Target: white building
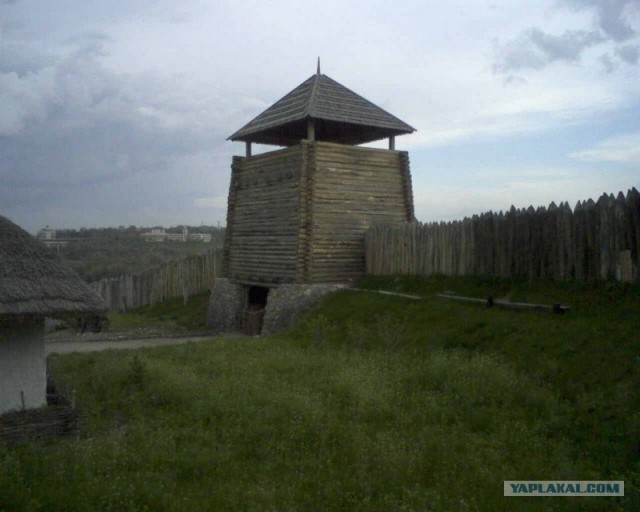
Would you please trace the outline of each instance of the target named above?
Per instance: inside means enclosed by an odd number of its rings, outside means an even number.
[[[11,411],[46,406],[46,359],[44,341],[44,317],[76,317],[103,314],[107,308],[103,300],[70,269],[64,266],[54,254],[28,233],[4,217],[0,216],[0,414]]]
[[[49,229],[48,227],[38,231],[37,236],[38,239],[45,240],[55,240],[56,238],[56,230],[52,229]]]
[[[157,228],[153,228],[150,232],[145,232],[140,235],[145,239],[146,242],[164,242],[166,234],[164,229]]]
[[[193,234],[189,234],[189,241],[192,241],[206,243],[210,243],[212,239],[212,238],[211,234],[199,233],[191,233]]]
[[[181,242],[186,242],[188,239],[189,233],[188,235],[188,230],[187,228],[183,228],[181,233],[167,233],[164,238],[168,241]]]
[[[154,228],[149,232],[145,232],[140,235],[148,242],[162,242],[166,241],[177,242],[182,242],[193,241],[197,242],[210,243],[212,239],[211,234],[199,233],[192,233],[190,234],[187,228],[183,228],[180,233],[168,233],[164,230],[166,229]]]

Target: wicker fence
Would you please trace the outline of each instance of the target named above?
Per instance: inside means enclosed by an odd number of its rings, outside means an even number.
[[[605,194],[597,201],[579,202],[573,210],[567,203],[534,209],[518,210],[514,208],[505,213],[487,213],[460,221],[445,223],[409,223],[373,226],[367,233],[365,241],[367,274],[376,275],[410,274],[481,275],[539,277],[561,280],[570,279],[584,280],[617,278],[626,281],[639,281],[638,269],[640,249],[640,194],[634,187],[624,195],[621,191],[617,197]]]
[[[186,300],[191,295],[209,290],[215,278],[222,276],[222,252],[219,248],[201,255],[197,255],[178,260],[173,260],[154,268],[137,273],[125,275],[115,278],[106,278],[89,285],[106,301],[111,311],[124,311],[129,308],[158,303],[171,298],[182,297]]]
[[[52,438],[78,435],[84,422],[84,417],[80,409],[76,406],[75,391],[64,385],[55,385],[49,372],[47,378],[47,391],[46,395],[47,405],[40,408],[14,411],[0,415],[0,443],[9,446],[21,443],[29,443],[35,440],[44,440]]]

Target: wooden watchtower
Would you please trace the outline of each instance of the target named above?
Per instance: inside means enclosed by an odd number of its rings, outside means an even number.
[[[345,283],[364,274],[364,233],[371,224],[414,220],[414,213],[408,153],[395,150],[395,137],[415,131],[412,127],[320,72],[318,64],[317,72],[227,139],[246,142],[246,157],[234,156],[228,200],[227,223],[224,256],[227,277],[235,283],[269,288],[283,284]],[[285,148],[251,156],[252,143],[276,145]],[[389,149],[365,148],[357,145],[389,138]]]

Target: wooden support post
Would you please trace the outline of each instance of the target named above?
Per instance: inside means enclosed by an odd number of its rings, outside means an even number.
[[[389,150],[395,150],[395,136],[393,135],[389,137]]]
[[[307,120],[307,140],[311,142],[315,141],[315,122],[313,118],[309,117]]]
[[[246,147],[246,156],[249,157],[250,157],[252,153],[251,152],[252,149],[251,146],[252,143],[250,141],[246,141],[245,143]]]

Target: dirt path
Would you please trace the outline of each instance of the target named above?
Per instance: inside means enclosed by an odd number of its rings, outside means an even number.
[[[93,341],[82,340],[64,341],[46,341],[45,346],[46,354],[58,353],[62,354],[76,352],[88,352],[108,350],[133,349],[162,346],[181,344],[193,341],[204,341],[213,339],[212,335],[208,336],[165,337],[134,339],[128,339]]]

